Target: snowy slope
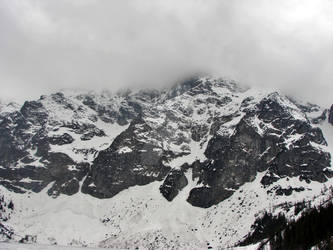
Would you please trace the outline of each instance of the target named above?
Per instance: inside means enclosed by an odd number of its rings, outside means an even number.
[[[191,187],[197,183],[193,182],[188,186],[171,202],[166,201],[159,193],[160,182],[155,182],[145,186],[129,188],[111,199],[102,200],[80,193],[73,196],[59,196],[56,200],[44,193],[32,193],[27,196],[11,193],[1,187],[1,192],[15,203],[15,210],[8,225],[15,228],[15,236],[18,240],[26,235],[37,235],[37,242],[41,244],[51,244],[55,242],[60,245],[105,246],[118,249],[130,247],[159,248],[167,249],[173,247],[184,249],[203,248],[209,245],[218,249],[222,247],[233,246],[251,231],[250,227],[259,214],[268,209],[272,209],[282,203],[302,201],[303,199],[310,200],[316,195],[320,195],[322,185],[309,184],[305,185],[297,179],[281,180],[278,184],[285,186],[291,184],[305,187],[306,191],[301,193],[295,193],[290,197],[278,196],[273,194],[267,195],[266,190],[260,183],[260,178],[266,173],[260,173],[254,181],[246,184],[236,191],[233,196],[217,205],[207,209],[194,207],[185,201]],[[333,185],[332,181],[325,185]],[[292,210],[288,213],[293,214]]]
[[[3,250],[96,250],[100,249],[99,250],[102,248],[93,248],[81,247],[61,246],[44,245],[38,244],[29,244],[9,243],[0,243],[0,249]]]

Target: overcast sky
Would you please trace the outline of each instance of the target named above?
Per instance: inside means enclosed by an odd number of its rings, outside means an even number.
[[[113,90],[129,86],[161,86],[198,72],[231,78],[249,85],[267,85],[290,91],[322,105],[330,105],[333,101],[333,0],[327,0],[157,0],[21,0],[0,0],[0,98],[13,99],[35,98],[42,94],[66,87],[75,88],[79,87],[91,89],[107,88]]]

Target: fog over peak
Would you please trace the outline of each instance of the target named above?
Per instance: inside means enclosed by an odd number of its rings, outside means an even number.
[[[284,0],[278,1],[256,0],[252,1],[238,0],[169,0],[133,0],[111,1],[76,0],[0,0],[0,99],[20,99],[35,98],[42,94],[65,88],[109,89],[114,90],[121,88],[134,86],[153,87],[165,86],[185,77],[199,73],[225,77],[250,85],[273,86],[328,107],[332,103],[333,75],[333,2],[329,0]]]

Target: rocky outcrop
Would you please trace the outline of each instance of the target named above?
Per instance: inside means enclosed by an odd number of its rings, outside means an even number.
[[[196,87],[201,83],[198,78],[194,77],[195,78],[190,78],[184,81],[180,84],[177,84],[175,85],[167,92],[166,97],[167,99],[171,99],[181,95],[192,89]]]
[[[96,112],[98,117],[103,121],[107,123],[117,123],[122,126],[127,124],[138,115],[142,113],[142,106],[138,103],[140,101],[132,100],[130,96],[131,92],[126,92],[118,93],[121,98],[117,96],[113,100],[110,96],[111,102],[106,104],[104,103],[100,103],[94,98],[95,96],[86,95],[84,96],[80,96],[80,99],[82,99],[82,103],[90,108]],[[115,107],[113,101],[116,103],[120,101],[118,100],[121,99],[120,107]],[[147,95],[145,92],[145,97]],[[153,94],[150,97],[152,98]]]
[[[163,161],[167,160],[172,154],[172,152],[165,151],[148,141],[147,135],[151,139],[149,135],[153,136],[153,129],[146,124],[142,117],[139,117],[132,121],[129,127],[114,140],[110,147],[103,151],[99,152],[91,167],[90,171],[82,186],[82,192],[87,193],[99,198],[110,198],[126,188],[137,185],[144,185],[157,180],[162,180],[167,174],[170,168],[164,165]]]
[[[189,196],[187,200],[191,205],[204,208],[207,208],[217,204],[231,196],[234,193],[230,190],[224,189],[225,188],[213,187],[199,187],[191,190]]]
[[[331,125],[333,125],[333,105],[332,105],[329,111],[329,116],[328,120]]]
[[[0,174],[1,178],[0,183],[12,191],[20,193],[26,192],[26,190],[30,190],[34,192],[39,192],[52,182],[55,182],[47,192],[54,197],[55,197],[62,193],[64,194],[71,195],[78,192],[79,188],[79,182],[87,173],[89,165],[82,163],[78,164],[66,155],[61,153],[50,153],[48,156],[41,159],[41,164],[44,166],[37,166],[32,163],[23,166],[19,168],[10,168],[8,169],[0,168]]]
[[[188,181],[183,171],[181,170],[171,170],[169,174],[167,176],[163,183],[160,187],[160,191],[161,193],[168,201],[172,201],[184,187],[188,185]]]
[[[254,109],[249,109],[237,125],[231,135],[227,135],[215,134],[209,142],[205,153],[208,160],[200,164],[199,182],[206,187],[195,188],[191,192],[188,200],[193,206],[208,207],[214,205],[232,195],[233,190],[237,189],[246,182],[252,181],[258,172],[267,171],[267,175],[263,178],[262,183],[268,186],[281,178],[288,177],[296,177],[307,182],[315,181],[320,182],[324,182],[328,179],[325,173],[325,169],[330,166],[330,155],[314,146],[315,144],[325,146],[326,142],[320,129],[312,127],[306,119],[302,117],[292,117],[294,111],[283,105],[281,98],[277,93],[273,93],[252,108]],[[283,190],[277,192],[282,194]],[[293,190],[289,189],[286,193]]]
[[[41,101],[32,101],[30,102],[25,102],[20,111],[16,111],[5,116],[0,125],[0,184],[14,192],[23,193],[29,190],[35,192],[39,192],[53,182],[53,186],[46,192],[55,197],[62,193],[69,195],[76,193],[79,189],[79,183],[86,174],[89,165],[84,163],[76,162],[66,154],[61,152],[51,152],[51,145],[61,146],[71,144],[75,139],[67,133],[50,136],[49,137],[46,128],[50,118],[47,110],[44,106]],[[57,93],[51,97],[58,97],[64,97]]]
[[[65,133],[61,135],[57,135],[49,138],[49,140],[50,144],[57,145],[63,145],[72,143],[74,140],[72,136],[67,133]]]
[[[9,220],[14,210],[14,204],[10,199],[10,201],[6,199],[7,198],[0,194],[0,241],[6,241],[12,239],[12,237],[14,233],[13,229],[8,227],[5,225],[3,223]]]
[[[29,101],[25,102],[20,111],[24,118],[26,119],[31,123],[35,125],[42,125],[46,123],[48,116],[47,111],[41,103],[37,101],[35,101],[27,102]]]

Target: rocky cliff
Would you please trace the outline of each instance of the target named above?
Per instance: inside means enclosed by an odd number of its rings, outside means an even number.
[[[333,125],[333,105],[332,105],[329,111],[329,116],[328,120],[331,125]]]

